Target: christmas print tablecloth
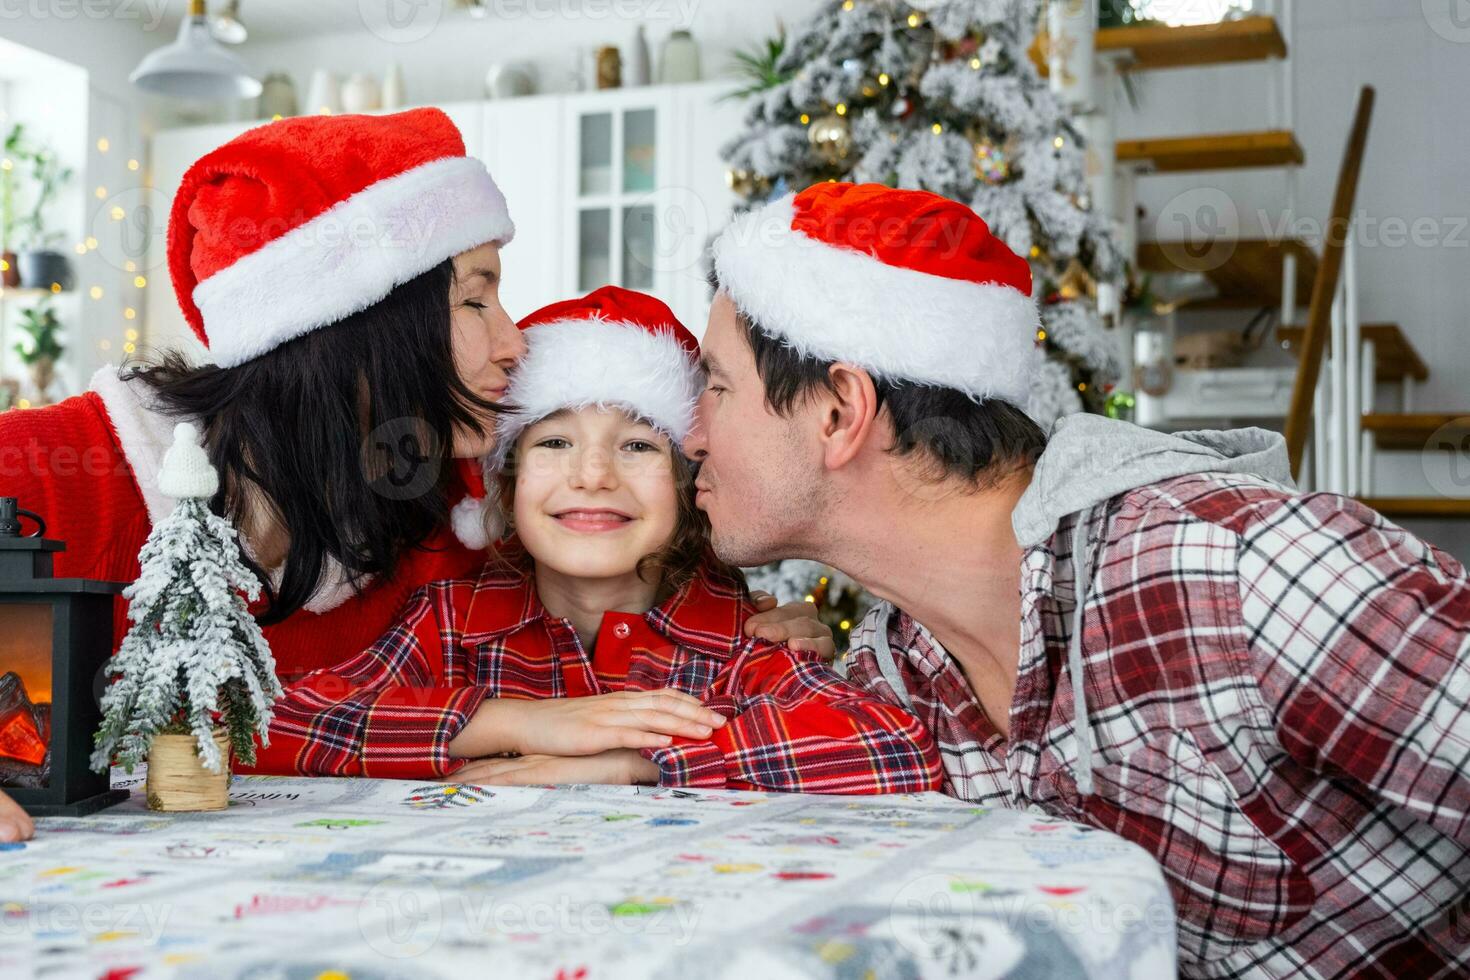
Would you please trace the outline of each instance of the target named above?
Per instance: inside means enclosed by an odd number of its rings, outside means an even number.
[[[225,812],[179,814],[150,813],[137,786],[128,802],[86,818],[39,818],[34,841],[0,849],[0,976],[240,978],[597,977],[905,977],[1154,978],[1174,975],[1173,908],[1159,868],[1143,850],[1109,834],[1032,813],[977,807],[936,794],[848,797],[594,786],[492,788],[386,780],[236,776]]]

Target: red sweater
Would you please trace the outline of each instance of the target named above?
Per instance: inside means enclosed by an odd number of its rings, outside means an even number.
[[[135,387],[118,381],[114,369],[103,369],[93,380],[93,390],[48,408],[0,412],[0,495],[17,497],[22,508],[40,514],[47,523],[47,537],[66,542],[66,550],[55,556],[55,575],[131,583],[139,574],[138,554],[157,516],[173,505],[156,490],[156,472],[175,422],[141,405]],[[264,630],[283,682],[336,663],[366,648],[391,624],[415,590],[426,582],[474,573],[484,563],[484,553],[463,547],[447,526],[401,561],[392,580],[371,581],[359,597],[345,586],[320,590],[307,608]],[[115,602],[115,647],[127,631],[126,602],[120,595]]]
[[[938,788],[941,772],[938,749],[915,716],[849,684],[816,655],[742,636],[744,622],[754,611],[742,584],[708,566],[665,602],[644,614],[606,612],[590,657],[570,623],[545,611],[536,592],[532,562],[513,542],[507,549],[508,564],[492,560],[477,577],[432,583],[419,590],[399,621],[361,654],[297,682],[275,706],[267,747],[260,747],[255,767],[235,766],[239,772],[442,779],[465,763],[448,755],[448,745],[487,698],[543,699],[673,687],[695,696],[730,720],[705,740],[677,737],[670,747],[640,750],[660,767],[660,784],[827,793],[921,792]]]

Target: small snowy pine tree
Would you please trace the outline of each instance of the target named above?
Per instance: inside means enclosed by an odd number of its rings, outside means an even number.
[[[116,678],[102,697],[104,717],[90,765],[100,772],[114,759],[129,772],[147,756],[155,734],[194,734],[203,766],[218,773],[223,763],[211,733],[216,724],[225,725],[234,754],[248,765],[255,760],[254,736],[259,733],[264,744],[274,702],[282,693],[272,654],[246,603],[258,599],[262,585],[241,559],[234,527],[208,509],[208,501],[218,487],[218,477],[199,443],[198,431],[189,423],[179,423],[159,477],[160,488],[178,501],[172,513],[155,524],[140,553],[140,577],[124,591],[132,626],[107,670]]]

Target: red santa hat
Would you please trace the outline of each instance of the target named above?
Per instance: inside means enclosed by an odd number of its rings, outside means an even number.
[[[484,461],[485,483],[490,485],[522,431],[559,410],[594,406],[621,409],[647,421],[678,445],[688,435],[704,380],[697,341],[663,302],[644,293],[606,285],[581,298],[555,303],[537,310],[519,322],[528,350],[513,371],[504,404],[513,410],[496,414],[496,447]],[[504,517],[493,489],[483,498],[466,499],[454,509],[453,519],[457,535],[470,547],[483,547],[504,532]]]
[[[856,364],[884,378],[958,389],[978,401],[998,398],[1025,409],[1040,360],[1037,336],[1040,325],[1029,264],[991,234],[985,222],[967,206],[929,192],[893,189],[882,185],[827,182],[776,200],[735,219],[714,243],[714,264],[720,285],[744,315],[806,356]]]
[[[456,254],[485,243],[509,243],[515,231],[503,195],[481,162],[467,156],[460,132],[441,110],[425,108],[387,115],[308,116],[281,120],[251,130],[202,157],[186,172],[172,206],[168,236],[168,267],[187,322],[222,367],[236,366],[311,331],[336,322],[381,300],[393,289]]]

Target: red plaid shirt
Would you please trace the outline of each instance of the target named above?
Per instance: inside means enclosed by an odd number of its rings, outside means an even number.
[[[679,737],[668,748],[640,750],[660,767],[660,784],[827,793],[898,793],[939,789],[943,771],[933,740],[913,715],[849,684],[817,657],[742,636],[743,623],[754,611],[743,584],[706,568],[667,601],[643,615],[606,612],[590,658],[569,621],[549,615],[538,598],[525,551],[515,550],[509,566],[491,561],[477,579],[433,582],[415,593],[397,624],[367,650],[337,667],[312,673],[290,687],[274,709],[269,748],[260,747],[256,766],[241,771],[441,779],[465,763],[448,755],[448,745],[486,698],[560,698],[672,687],[698,697],[731,720],[705,741]]]
[[[1020,662],[1007,742],[989,722],[962,673],[926,629],[885,603],[858,626],[846,663],[850,679],[919,714],[939,742],[951,795],[997,805],[1038,809],[1114,832],[1151,850],[1165,870],[1177,908],[1182,972],[1191,976],[1428,978],[1470,975],[1470,583],[1462,564],[1350,499],[1328,494],[1295,495],[1263,480],[1195,474],[1139,488],[1091,509],[1087,535],[1091,569],[1083,628],[1084,689],[1094,745],[1094,794],[1081,798],[1075,780],[1078,752],[1067,650],[1076,598],[1071,540],[1076,514],[1023,558]]]

